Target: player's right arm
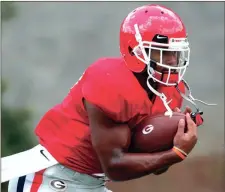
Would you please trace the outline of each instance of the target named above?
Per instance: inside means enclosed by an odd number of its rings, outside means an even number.
[[[118,181],[123,181],[138,178],[150,174],[163,167],[170,166],[183,160],[173,151],[169,150],[163,152],[147,154],[149,153],[127,153],[126,151],[130,136],[130,132],[128,128],[126,129],[120,124],[118,124],[111,119],[99,108],[95,105],[85,100],[84,103],[88,114],[91,132],[92,143],[95,150],[101,163],[103,169],[105,173],[111,180]],[[197,141],[197,137],[196,126],[192,120],[189,115],[186,115],[188,131],[189,132],[185,133],[184,132],[185,123],[181,121],[178,126],[178,130],[176,135],[174,139],[174,145],[178,147],[187,153],[189,153],[195,145]]]

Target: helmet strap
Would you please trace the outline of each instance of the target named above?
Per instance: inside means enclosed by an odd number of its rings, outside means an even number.
[[[171,101],[172,100],[168,101],[167,102],[167,97],[164,95],[166,94],[160,93],[155,89],[153,88],[149,82],[150,78],[151,79],[150,75],[147,80],[147,85],[148,87],[151,91],[153,93],[161,99],[164,105],[167,110],[165,113],[166,116],[170,116],[171,117],[173,113],[173,112],[169,106],[169,104]]]

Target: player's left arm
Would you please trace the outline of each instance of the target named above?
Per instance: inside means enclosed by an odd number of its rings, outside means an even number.
[[[169,167],[164,167],[158,170],[153,173],[155,175],[160,175],[168,171]],[[192,111],[192,109],[188,106],[187,105],[183,113],[186,114],[187,113],[191,113]],[[182,112],[177,106],[174,110],[174,112],[178,112],[182,113]]]

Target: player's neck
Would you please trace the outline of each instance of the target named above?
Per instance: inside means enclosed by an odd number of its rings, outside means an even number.
[[[139,83],[142,87],[147,93],[150,100],[153,101],[155,97],[155,96],[150,90],[147,85],[147,80],[148,76],[147,71],[144,71],[140,73],[133,73],[134,75],[137,79]],[[150,83],[152,86],[153,87],[156,89],[157,88],[157,84],[152,81],[150,81]]]

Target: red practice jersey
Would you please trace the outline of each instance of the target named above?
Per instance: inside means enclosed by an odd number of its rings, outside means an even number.
[[[127,123],[132,128],[141,121],[143,117],[150,114],[164,112],[165,108],[160,99],[156,98],[154,105],[149,99],[147,93],[141,86],[134,75],[126,66],[122,58],[102,58],[97,61],[88,67],[80,79],[70,90],[68,94],[61,103],[50,109],[42,118],[36,128],[35,133],[39,137],[39,141],[53,156],[58,162],[78,172],[88,174],[102,173],[102,169],[99,160],[92,146],[91,139],[88,116],[83,104],[83,98],[99,107],[102,110],[112,119],[117,122]],[[182,100],[175,88],[168,88],[165,94],[169,100],[173,99],[170,105],[171,108],[180,107]],[[184,90],[184,86],[180,86],[180,90]]]

